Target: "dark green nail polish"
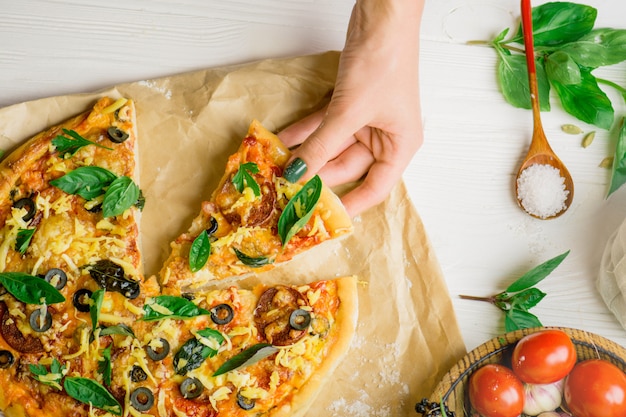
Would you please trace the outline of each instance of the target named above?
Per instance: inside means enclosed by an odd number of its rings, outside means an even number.
[[[307,170],[307,166],[305,162],[300,158],[296,158],[285,168],[283,176],[290,182],[293,183],[297,182],[305,173]]]

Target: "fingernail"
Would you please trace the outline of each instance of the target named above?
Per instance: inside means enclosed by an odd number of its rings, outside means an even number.
[[[296,182],[304,175],[307,170],[307,166],[305,162],[299,158],[295,158],[285,169],[283,175],[285,179],[292,183]]]

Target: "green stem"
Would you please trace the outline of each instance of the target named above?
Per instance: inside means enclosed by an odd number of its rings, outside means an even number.
[[[614,88],[619,91],[622,95],[626,95],[626,88],[622,87],[619,85],[611,81],[599,78],[596,78],[597,82],[603,84],[607,85]]]

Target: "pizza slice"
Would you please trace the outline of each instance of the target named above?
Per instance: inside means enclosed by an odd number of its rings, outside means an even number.
[[[115,385],[124,386],[127,394],[124,406],[134,415],[167,417],[184,416],[230,417],[260,415],[269,417],[302,415],[314,400],[319,389],[348,350],[355,330],[357,310],[356,280],[353,276],[334,280],[313,282],[302,286],[261,285],[251,290],[242,289],[235,286],[196,293],[191,300],[179,296],[161,295],[146,300],[142,322],[152,324],[141,340],[116,362]]]
[[[253,121],[238,150],[228,159],[223,177],[208,201],[203,202],[200,213],[193,221],[188,231],[179,236],[171,245],[171,253],[160,273],[160,279],[166,291],[180,295],[184,289],[197,289],[213,282],[269,270],[281,263],[326,241],[352,232],[352,222],[338,197],[315,176],[305,184],[288,182],[282,175],[290,153],[277,136],[268,131],[257,121]]]
[[[10,153],[0,164],[0,387],[0,407],[8,416],[87,415],[89,398],[67,396],[72,390],[72,382],[76,392],[84,392],[83,387],[105,387],[99,368],[106,351],[114,357],[124,349],[126,335],[134,332],[131,326],[141,314],[144,298],[159,291],[155,282],[143,282],[138,237],[138,219],[142,196],[137,184],[135,107],[131,100],[105,97],[97,101],[91,109],[37,135]],[[60,380],[70,385],[61,387]]]

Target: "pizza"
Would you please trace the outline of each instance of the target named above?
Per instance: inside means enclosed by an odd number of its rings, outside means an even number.
[[[187,288],[198,288],[215,281],[234,278],[269,270],[303,252],[328,240],[349,234],[352,230],[351,220],[337,197],[315,176],[305,184],[289,182],[281,175],[291,153],[276,136],[268,131],[257,121],[253,121],[238,150],[229,157],[223,177],[208,201],[203,202],[199,215],[194,219],[189,229],[172,242],[170,255],[160,274],[165,288],[169,291],[180,294]]]
[[[272,282],[271,272],[258,275],[260,284],[246,285],[239,278],[267,271],[324,242],[350,233],[352,225],[338,198],[316,178],[305,183],[289,184],[281,175],[290,153],[275,136],[254,121],[237,151],[227,161],[224,176],[187,231],[171,242],[171,254],[156,277],[143,276],[139,234],[141,209],[145,203],[136,167],[138,142],[135,104],[131,99],[103,97],[87,111],[32,137],[0,162],[0,388],[0,409],[7,417],[80,416],[282,416],[303,414],[350,345],[357,316],[356,278],[314,279],[294,285]]]

